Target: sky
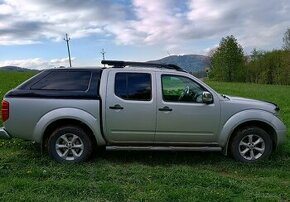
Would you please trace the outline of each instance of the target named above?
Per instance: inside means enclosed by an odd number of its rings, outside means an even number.
[[[284,0],[144,0],[0,0],[0,66],[13,65],[35,69],[50,68],[60,66],[68,66],[67,48],[64,39],[65,33],[69,33],[72,59],[72,66],[99,66],[102,58],[101,49],[105,50],[105,58],[113,60],[124,60],[145,61],[157,59],[171,55],[196,54],[207,54],[209,50],[217,47],[222,37],[234,35],[242,46],[248,55],[254,47],[261,50],[281,49],[283,35],[290,25],[290,0]]]

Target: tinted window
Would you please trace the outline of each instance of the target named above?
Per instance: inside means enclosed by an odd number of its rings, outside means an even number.
[[[119,97],[123,99],[130,100],[151,100],[151,76],[150,74],[140,73],[117,73],[115,77],[115,94]]]
[[[201,103],[202,101],[202,94],[205,89],[199,85],[199,84],[188,78],[180,76],[170,75],[163,75],[162,78],[162,87],[163,99],[164,101],[173,102],[192,102]]]
[[[87,91],[91,76],[91,72],[87,71],[64,71],[62,72],[58,71],[54,71],[49,74],[33,85],[32,85],[31,89],[34,90],[55,90],[76,91]]]

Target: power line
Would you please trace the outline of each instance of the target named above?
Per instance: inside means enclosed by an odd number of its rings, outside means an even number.
[[[68,52],[69,59],[69,63],[70,67],[72,67],[71,62],[70,48],[69,45],[70,37],[69,39],[67,32],[64,39],[66,41]]]

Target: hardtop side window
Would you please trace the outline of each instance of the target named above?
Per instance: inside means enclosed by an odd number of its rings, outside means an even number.
[[[91,72],[89,71],[53,71],[30,87],[31,90],[50,90],[69,91],[85,91],[88,89],[91,77]]]
[[[145,101],[150,101],[152,96],[152,95],[151,74],[145,73],[125,73],[121,72],[123,73],[116,73],[115,78],[115,95],[121,98],[126,100]]]
[[[169,102],[179,102],[198,103],[202,103],[202,94],[205,89],[200,85],[187,77],[175,75],[163,75],[161,76],[162,84],[162,96],[164,101]]]

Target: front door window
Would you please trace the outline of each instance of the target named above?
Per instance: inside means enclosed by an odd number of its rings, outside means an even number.
[[[205,89],[197,83],[188,78],[182,76],[170,75],[163,75],[162,78],[162,92],[163,100],[167,102],[181,102],[198,103],[202,103],[202,94]]]

